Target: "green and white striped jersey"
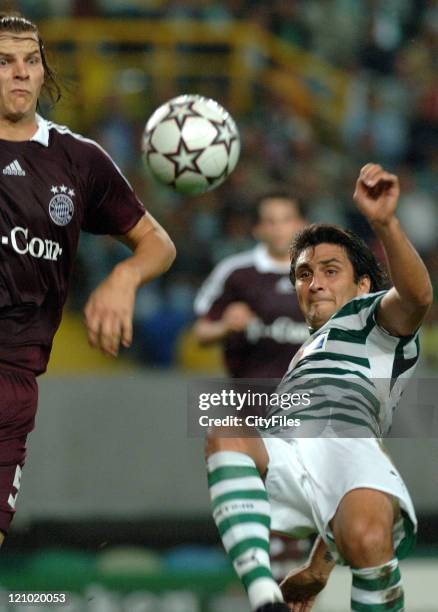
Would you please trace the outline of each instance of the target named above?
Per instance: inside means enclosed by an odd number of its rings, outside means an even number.
[[[419,355],[418,331],[409,337],[394,337],[376,324],[375,315],[376,309],[386,290],[353,299],[336,312],[323,326],[310,336],[293,358],[287,372],[277,390],[278,394],[309,393],[311,404],[298,406],[285,411],[275,408],[269,415],[280,414],[300,419],[303,425],[308,421],[320,421],[322,430],[327,424],[340,431],[347,430],[355,432],[351,435],[380,437],[388,433],[392,422],[392,415],[404,389],[415,368]],[[270,435],[288,430],[282,426],[270,429]]]

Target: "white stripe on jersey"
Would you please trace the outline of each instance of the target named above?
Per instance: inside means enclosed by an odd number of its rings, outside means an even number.
[[[78,140],[95,146],[111,161],[115,168],[130,188],[132,191],[133,189],[127,178],[125,176],[120,168],[104,148],[100,144],[93,140],[85,137],[77,133],[72,132],[67,126],[63,126],[56,124],[52,122],[47,122],[48,129],[55,129],[58,133],[71,135],[73,137]]]
[[[201,286],[195,298],[194,305],[194,311],[197,316],[204,316],[209,310],[214,302],[223,292],[225,284],[230,275],[236,270],[247,267],[253,266],[255,262],[255,248],[242,253],[228,257],[216,266]]]

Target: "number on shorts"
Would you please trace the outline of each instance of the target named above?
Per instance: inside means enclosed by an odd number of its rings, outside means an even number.
[[[15,475],[13,483],[13,488],[15,488],[16,492],[14,496],[13,497],[12,493],[9,495],[8,502],[11,508],[15,509],[16,500],[17,498],[20,487],[22,471],[20,466],[18,465],[17,465],[15,473]]]

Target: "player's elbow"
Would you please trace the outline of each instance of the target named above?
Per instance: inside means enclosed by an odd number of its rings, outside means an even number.
[[[176,248],[173,242],[169,236],[166,231],[161,228],[155,232],[160,243],[161,258],[160,256],[162,266],[162,273],[166,272],[170,268],[174,261],[176,257]]]
[[[176,253],[177,253],[175,245],[168,235],[167,234],[166,245],[166,253],[167,257],[166,262],[166,271],[170,268],[174,261],[176,257]]]
[[[433,302],[433,288],[430,279],[427,279],[424,283],[409,294],[404,296],[402,300],[407,311],[410,310],[410,311],[425,315]]]
[[[433,302],[433,288],[431,283],[430,280],[429,281],[424,289],[421,293],[418,300],[419,306],[423,307],[426,311],[429,309]]]

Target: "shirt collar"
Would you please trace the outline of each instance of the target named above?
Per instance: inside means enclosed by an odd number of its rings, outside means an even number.
[[[288,274],[290,269],[290,262],[282,262],[275,260],[269,255],[267,247],[263,244],[260,244],[255,247],[254,251],[255,255],[255,266],[258,271],[263,273],[267,273]]]
[[[43,118],[40,115],[36,114],[37,130],[30,140],[36,142],[46,147],[50,146],[49,145],[49,133],[48,122]]]

